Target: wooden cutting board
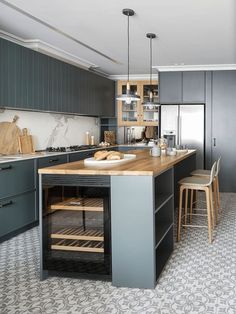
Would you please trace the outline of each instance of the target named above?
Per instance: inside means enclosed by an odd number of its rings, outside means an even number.
[[[18,116],[15,116],[12,122],[0,122],[0,154],[9,155],[14,154],[18,154],[19,152],[19,144],[18,139],[20,134],[20,130],[17,126],[16,123],[18,119]]]
[[[29,135],[28,132],[27,128],[24,128],[22,131],[22,135],[19,136],[19,141],[20,153],[25,154],[30,154],[35,152],[33,142],[32,135]]]

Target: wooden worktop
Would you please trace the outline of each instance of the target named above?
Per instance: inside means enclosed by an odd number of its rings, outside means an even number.
[[[197,151],[193,150],[189,150],[185,153],[179,153],[175,156],[168,156],[154,157],[150,156],[149,151],[145,150],[137,150],[133,151],[128,152],[136,154],[136,158],[118,165],[100,166],[91,166],[85,165],[83,160],[54,166],[40,169],[37,171],[41,174],[66,174],[89,175],[132,175],[145,176],[149,175],[154,176],[164,171],[183,160],[192,155]]]

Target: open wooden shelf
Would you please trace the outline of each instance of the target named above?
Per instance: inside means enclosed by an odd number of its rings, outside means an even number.
[[[101,198],[70,198],[58,203],[52,204],[50,207],[51,210],[63,210],[90,211],[103,212],[103,199]]]
[[[84,230],[83,227],[69,227],[65,228],[61,228],[57,230],[53,233],[51,234],[51,238],[56,239],[61,239],[80,240],[101,241],[104,241],[104,236],[102,231],[97,229],[87,228],[89,229]]]
[[[89,241],[81,240],[71,240],[67,239],[57,240],[57,238],[51,246],[51,249],[56,250],[74,251],[87,252],[104,253],[104,245],[103,241],[93,241],[87,240]]]

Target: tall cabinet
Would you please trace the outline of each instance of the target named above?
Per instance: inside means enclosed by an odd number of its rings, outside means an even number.
[[[235,138],[236,130],[235,115],[236,117],[236,70],[219,70],[215,71],[195,71],[173,72],[159,72],[159,90],[160,104],[194,104],[205,103],[205,154],[206,166],[209,170],[213,162],[221,156],[222,160],[220,174],[220,191],[225,192],[236,192],[235,169],[236,164],[235,160],[236,144]]]
[[[148,99],[148,95],[150,87],[149,81],[131,81],[130,86],[131,92],[140,96],[140,101],[133,101],[129,104],[123,101],[118,101],[118,126],[157,126],[159,121],[159,110],[158,106],[151,105],[147,106],[143,106],[143,102]],[[151,87],[153,91],[154,99],[155,103],[159,101],[158,90],[158,85],[156,80]],[[119,94],[124,94],[126,91],[126,81],[118,81],[118,85],[117,89]]]

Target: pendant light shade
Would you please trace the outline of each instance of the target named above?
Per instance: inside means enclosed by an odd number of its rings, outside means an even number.
[[[150,39],[150,86],[148,94],[149,97],[148,100],[145,101],[141,104],[144,106],[149,107],[151,106],[152,107],[154,106],[157,107],[161,105],[159,103],[154,101],[152,86],[152,41],[155,37],[156,39],[156,34],[152,33],[148,33],[147,32],[146,37]]]
[[[127,30],[128,48],[127,73],[126,94],[119,95],[115,98],[118,100],[124,101],[128,104],[131,104],[132,101],[135,101],[140,100],[140,96],[137,95],[130,90],[129,75],[129,37],[129,17],[134,15],[136,13],[131,9],[124,9],[123,8],[122,13],[127,16],[128,20],[127,26]]]

